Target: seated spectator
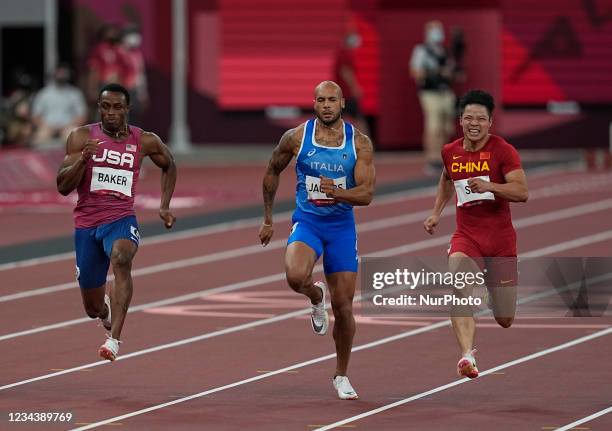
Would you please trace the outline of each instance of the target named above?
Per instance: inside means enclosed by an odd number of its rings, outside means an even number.
[[[65,65],[61,65],[55,70],[54,79],[43,88],[35,97],[32,110],[33,122],[36,129],[32,144],[38,148],[52,144],[52,139],[60,139],[63,145],[68,135],[73,128],[84,124],[86,117],[86,104],[81,90],[70,84],[70,69]]]
[[[14,88],[2,106],[2,126],[4,133],[3,146],[8,147],[25,147],[29,146],[32,133],[31,112],[31,108],[34,85],[33,77],[21,69],[14,72]]]

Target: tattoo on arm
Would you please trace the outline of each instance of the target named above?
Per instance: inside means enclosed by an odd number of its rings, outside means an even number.
[[[272,209],[276,192],[278,188],[280,175],[283,170],[287,167],[294,155],[294,149],[295,143],[294,139],[295,133],[295,129],[291,129],[284,134],[279,143],[274,150],[263,179],[263,188],[262,186],[264,205],[264,222],[267,224],[272,224]]]

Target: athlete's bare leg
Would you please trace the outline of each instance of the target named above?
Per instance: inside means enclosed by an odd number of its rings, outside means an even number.
[[[321,302],[322,296],[320,289],[314,286],[312,277],[312,273],[316,260],[316,255],[313,249],[305,243],[300,241],[295,241],[287,246],[285,257],[285,264],[286,278],[289,285],[295,292],[302,294],[308,297],[313,305]]]
[[[513,324],[516,310],[516,299],[517,290],[516,286],[500,286],[490,290],[493,301],[493,311],[495,319],[500,326],[504,328],[508,328]]]
[[[487,265],[491,271],[491,279],[487,286],[490,294],[492,311],[497,322],[502,328],[509,328],[513,323],[516,311],[516,306],[517,280],[518,274],[516,257],[494,257],[487,259],[493,262]]]
[[[111,254],[111,262],[115,279],[115,283],[110,296],[111,300],[112,325],[111,334],[112,338],[119,340],[129,305],[131,300],[133,289],[133,285],[131,273],[132,261],[137,251],[137,245],[130,240],[125,239],[121,239],[114,242]]]
[[[334,322],[333,335],[336,347],[337,357],[336,376],[346,376],[355,332],[355,321],[353,316],[352,307],[356,284],[357,272],[338,272],[325,275],[331,296],[331,303],[334,316]]]
[[[104,285],[94,288],[80,289],[82,297],[84,308],[88,316],[93,319],[99,318],[103,319],[107,316],[108,310],[104,303],[105,287],[105,283]]]
[[[475,320],[473,316],[473,311],[471,306],[455,306],[451,307],[451,318],[452,324],[462,355],[470,354],[473,348],[475,333]],[[449,270],[453,273],[462,272],[466,273],[468,272],[475,273],[480,271],[478,265],[469,257],[465,254],[460,252],[454,252],[449,257]],[[473,291],[473,286],[466,286],[461,289],[455,289],[455,295],[462,297],[469,297]]]

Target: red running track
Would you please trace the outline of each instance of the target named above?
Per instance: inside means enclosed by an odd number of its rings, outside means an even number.
[[[453,373],[458,351],[446,321],[434,319],[367,319],[358,315],[358,330],[350,370],[351,381],[362,397],[356,402],[337,401],[329,380],[334,369],[333,339],[313,336],[306,318],[306,301],[289,291],[282,279],[283,241],[290,225],[287,219],[277,224],[276,245],[268,249],[255,248],[256,226],[142,246],[136,261],[135,294],[124,332],[121,359],[113,363],[99,362],[95,352],[103,339],[103,329],[83,317],[77,288],[72,286],[72,259],[0,271],[3,282],[2,297],[23,292],[25,297],[0,302],[2,363],[0,382],[0,429],[72,429],[111,419],[108,425],[93,425],[94,429],[156,430],[313,430],[351,418],[337,429],[378,430],[451,430],[486,429],[511,430],[554,429],[604,409],[612,403],[610,359],[612,351],[609,317],[581,319],[519,319],[508,331],[495,326],[490,318],[480,318],[477,339],[479,365],[482,372],[501,365],[503,369],[473,381],[459,381]],[[512,205],[521,254],[545,249],[556,256],[609,256],[612,249],[611,176],[574,173],[570,175],[553,174],[530,178],[533,199],[523,205]],[[432,196],[380,198],[373,206],[356,212],[360,228],[360,249],[363,256],[382,251],[404,255],[442,255],[454,224],[452,214],[444,218],[436,235],[430,238],[421,228],[422,216],[430,208]],[[69,424],[8,423],[7,412],[42,412],[72,412],[75,419]],[[612,430],[612,417],[605,415],[583,424],[578,429]],[[26,296],[30,290],[66,284],[50,293]],[[600,336],[564,347],[564,343],[594,334]],[[558,349],[540,357],[528,356],[548,349]],[[404,400],[403,404],[388,409],[391,404]]]

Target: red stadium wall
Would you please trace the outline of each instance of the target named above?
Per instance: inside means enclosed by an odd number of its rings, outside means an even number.
[[[528,0],[505,0],[503,4],[503,100],[506,105],[544,105],[550,100],[573,100],[587,104],[609,104],[612,100],[612,0],[556,0],[551,8],[551,2],[535,2]]]
[[[226,110],[240,110],[259,109],[271,105],[291,105],[306,106],[311,105],[313,84],[331,77],[334,54],[344,33],[344,24],[347,13],[345,0],[293,0],[290,8],[285,0],[219,0],[219,9],[221,24],[221,55],[219,67],[219,106]]]
[[[215,100],[219,99],[219,64],[221,60],[221,25],[216,3],[211,1],[203,2],[204,1],[195,2],[191,1],[189,5],[189,39],[190,43],[189,50],[189,80],[194,90],[200,94]]]
[[[361,101],[361,107],[365,115],[377,116],[379,114],[380,102],[380,38],[377,25],[378,17],[377,0],[352,0],[350,6],[350,13],[349,18],[350,28],[355,30],[362,37],[362,43],[360,47],[355,50],[355,64],[357,77],[363,92],[363,97]]]
[[[320,80],[333,78],[332,67],[335,52],[348,29],[357,29],[364,43],[356,52],[357,74],[364,90],[363,110],[377,120],[374,138],[381,149],[417,149],[421,147],[422,118],[414,83],[409,74],[409,61],[412,48],[423,39],[423,24],[430,19],[441,19],[448,33],[452,26],[464,28],[467,46],[465,61],[467,80],[457,92],[473,87],[490,90],[506,107],[543,106],[550,100],[575,100],[583,104],[610,105],[612,99],[612,0],[548,0],[534,3],[528,0],[431,0],[424,2],[393,0],[261,0],[189,0],[188,4],[189,26],[189,121],[194,142],[273,142],[291,122],[274,122],[263,114],[268,105],[296,105],[308,113],[312,105],[312,87]],[[94,41],[95,30],[104,22],[139,22],[143,30],[143,48],[146,57],[152,103],[143,124],[166,136],[170,124],[171,22],[171,2],[164,0],[67,0],[76,8],[73,47],[81,77],[86,76],[85,58]],[[504,120],[504,113],[499,108],[495,121],[496,131]]]
[[[190,22],[192,46],[191,81],[196,89],[214,97],[220,109],[227,111],[261,111],[270,105],[297,106],[308,110],[312,105],[312,89],[317,82],[333,78],[334,57],[345,33],[350,29],[358,31],[364,41],[355,54],[358,78],[364,90],[363,109],[370,114],[376,114],[378,107],[378,93],[379,55],[375,0],[361,0],[350,2],[346,0],[299,0],[291,2],[291,9],[284,0],[268,0],[257,2],[246,0],[221,0],[211,7],[210,2],[190,2]]]

